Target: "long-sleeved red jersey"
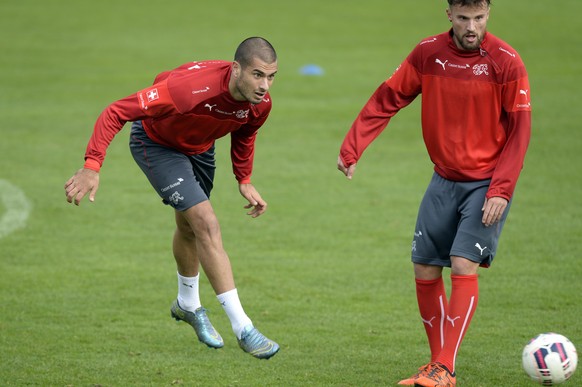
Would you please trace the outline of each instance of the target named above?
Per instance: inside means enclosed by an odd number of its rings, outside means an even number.
[[[500,196],[510,200],[523,164],[531,133],[531,111],[529,83],[525,67],[517,52],[506,43],[490,33],[486,33],[479,51],[466,51],[458,49],[453,41],[452,30],[421,41],[389,79],[376,90],[358,116],[344,139],[339,155],[346,167],[357,162],[366,148],[384,129],[395,114],[414,100],[418,95],[422,94],[422,128],[424,141],[436,172],[444,178],[455,181],[492,180],[486,197]]]
[[[126,122],[142,120],[145,131],[152,140],[160,144],[190,155],[203,153],[209,149],[216,139],[231,133],[231,156],[234,174],[239,183],[249,183],[252,171],[256,133],[266,120],[271,110],[271,97],[267,93],[262,102],[255,105],[245,101],[241,102],[233,99],[228,88],[232,62],[222,61],[201,61],[187,63],[171,71],[163,72],[157,76],[152,86],[113,103],[104,110],[97,120],[85,154],[85,167],[99,171],[105,157],[107,148],[115,136],[123,127]]]

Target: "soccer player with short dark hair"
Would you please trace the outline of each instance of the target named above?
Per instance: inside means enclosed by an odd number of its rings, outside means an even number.
[[[193,327],[200,341],[213,348],[223,347],[223,340],[210,322],[199,296],[199,269],[201,265],[230,321],[241,348],[257,358],[269,358],[279,351],[279,345],[261,334],[244,311],[235,286],[230,260],[223,246],[219,223],[209,199],[213,185],[215,166],[215,140],[230,134],[232,167],[241,194],[247,201],[248,215],[254,218],[266,212],[267,204],[251,183],[256,134],[270,113],[272,104],[269,90],[278,68],[276,51],[268,41],[259,37],[252,37],[243,41],[236,50],[234,61],[211,60],[191,62],[157,76],[153,85],[109,105],[98,118],[86,150],[84,167],[75,173],[65,184],[67,201],[78,205],[86,194],[93,202],[99,183],[99,173],[108,147],[114,137],[128,121],[132,121],[130,147],[133,157],[165,204],[174,208],[176,229],[173,240],[173,254],[177,264],[178,295],[171,307],[171,315],[177,320],[184,320]]]
[[[449,0],[446,14],[453,27],[448,31],[422,40],[387,81],[381,84],[363,108],[344,139],[338,159],[338,168],[351,180],[358,161],[367,147],[382,131],[397,112],[412,102],[418,95],[422,96],[422,131],[425,144],[434,167],[434,173],[420,206],[412,246],[412,260],[414,267],[418,307],[427,335],[431,353],[430,362],[419,369],[417,373],[399,384],[437,387],[448,387],[456,385],[455,362],[459,348],[477,306],[478,296],[478,268],[490,266],[497,251],[498,241],[524,160],[530,137],[531,125],[530,88],[525,67],[519,55],[512,47],[486,30],[490,9],[490,0]],[[443,267],[450,267],[452,288],[448,299],[442,277]]]

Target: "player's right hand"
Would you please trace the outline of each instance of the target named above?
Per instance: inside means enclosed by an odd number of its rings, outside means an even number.
[[[99,173],[90,169],[82,168],[75,173],[64,185],[67,200],[69,203],[73,203],[78,206],[85,195],[89,192],[89,201],[92,202],[95,200],[95,195],[98,189],[99,183]]]

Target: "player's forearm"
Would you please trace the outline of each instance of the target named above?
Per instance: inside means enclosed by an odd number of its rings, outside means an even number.
[[[525,157],[529,143],[531,134],[531,111],[520,111],[508,113],[509,122],[509,126],[507,141],[499,158],[492,178],[489,190],[487,194],[488,198],[495,196],[503,197],[509,200],[512,196],[524,163]]]
[[[85,156],[85,168],[91,169],[98,172],[104,160],[106,153],[108,147],[117,133],[122,129],[126,122],[137,120],[144,117],[144,116],[137,102],[135,95],[132,95],[109,105],[100,115],[96,121],[93,132],[86,149]]]

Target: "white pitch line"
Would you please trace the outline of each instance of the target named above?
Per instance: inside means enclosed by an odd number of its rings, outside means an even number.
[[[23,191],[9,182],[5,180],[0,179],[0,202],[3,204],[0,207],[0,212],[4,206],[5,211],[0,218],[0,239],[8,235],[18,229],[25,227],[32,208],[32,204],[27,198]]]

